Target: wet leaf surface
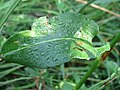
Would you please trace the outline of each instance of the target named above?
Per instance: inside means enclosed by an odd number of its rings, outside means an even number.
[[[57,16],[47,19],[46,17],[42,17],[38,19],[33,23],[32,30],[30,31],[23,31],[16,34],[9,38],[3,46],[1,54],[3,55],[5,60],[12,62],[14,62],[28,66],[33,67],[44,68],[51,67],[62,64],[66,62],[67,62],[73,58],[86,59],[96,58],[96,56],[101,55],[104,51],[109,50],[109,46],[107,43],[105,46],[98,48],[93,47],[92,44],[92,40],[94,37],[98,32],[98,27],[96,23],[92,20],[88,18],[83,15],[75,13],[64,13],[66,14],[61,14]]]

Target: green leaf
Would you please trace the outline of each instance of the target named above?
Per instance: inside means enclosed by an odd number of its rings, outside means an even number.
[[[106,61],[105,65],[107,69],[107,71],[111,74],[115,73],[116,71],[117,73],[117,70],[119,67],[117,63],[113,61]]]
[[[76,84],[72,83],[64,81],[65,82],[61,82],[60,85],[61,90],[73,90],[75,85]]]
[[[0,36],[0,50],[1,52],[1,48],[3,44],[6,40],[7,39],[2,36]]]
[[[33,77],[40,76],[40,71],[36,68],[31,68],[27,67],[26,66],[25,71],[30,77]]]
[[[61,0],[57,0],[56,3],[57,9],[60,11],[65,11],[66,7],[64,2]]]
[[[36,67],[41,68],[51,67],[62,64],[66,62],[67,62],[73,58],[86,59],[96,58],[96,56],[100,55],[104,51],[109,50],[109,44],[107,48],[107,50],[105,46],[98,48],[93,47],[92,44],[92,40],[94,36],[98,33],[98,27],[96,23],[90,19],[89,19],[83,15],[76,13],[65,13],[48,19],[46,17],[42,17],[38,19],[33,23],[32,30],[30,31],[23,31],[16,34],[9,38],[4,44],[2,49],[2,53],[1,53],[4,57],[4,59],[11,62],[15,62],[21,64],[32,67]],[[98,51],[96,50],[99,49]]]

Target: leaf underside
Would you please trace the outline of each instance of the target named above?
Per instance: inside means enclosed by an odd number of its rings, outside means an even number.
[[[34,22],[32,26],[32,30],[30,32],[29,30],[20,32],[14,35],[7,40],[4,44],[2,48],[2,52],[1,53],[5,60],[21,64],[32,67],[44,68],[51,67],[62,64],[66,62],[67,62],[73,58],[86,59],[97,58],[95,57],[101,55],[104,51],[108,51],[110,48],[109,49],[109,44],[103,45],[105,46],[95,48],[95,47],[92,46],[92,40],[94,37],[98,32],[98,27],[96,23],[92,20],[88,18],[83,15],[75,13],[65,13],[48,19],[45,17],[41,17]]]

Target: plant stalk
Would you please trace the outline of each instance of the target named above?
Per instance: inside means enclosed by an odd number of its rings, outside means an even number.
[[[107,59],[102,57],[102,56],[97,58],[96,59],[93,63],[89,71],[87,71],[87,72],[83,77],[76,85],[74,90],[79,90],[84,83],[84,81],[85,83],[87,79],[97,67],[102,61],[105,61],[100,59]],[[120,39],[120,33],[118,34],[114,37],[110,43],[111,48],[110,51],[109,51],[103,55],[103,56],[107,57],[111,51],[112,49],[115,45]]]
[[[120,41],[120,31],[113,39],[110,43],[110,47],[113,48],[118,41]]]
[[[62,79],[65,80],[65,75],[64,64],[62,64],[61,67]]]
[[[0,34],[1,32],[2,29],[1,29],[3,26],[5,22],[8,18],[12,12],[16,7],[22,0],[14,0],[14,1],[7,10],[3,16],[0,22]]]
[[[96,59],[93,63],[89,71],[87,71],[87,72],[80,81],[76,84],[75,89],[75,90],[79,90],[80,88],[84,83],[87,79],[97,67],[99,65],[100,61],[101,61],[99,57],[97,58]]]

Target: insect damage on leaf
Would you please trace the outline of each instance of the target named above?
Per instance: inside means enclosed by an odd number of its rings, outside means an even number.
[[[79,42],[76,43],[80,46],[84,44],[85,43],[79,41]]]

